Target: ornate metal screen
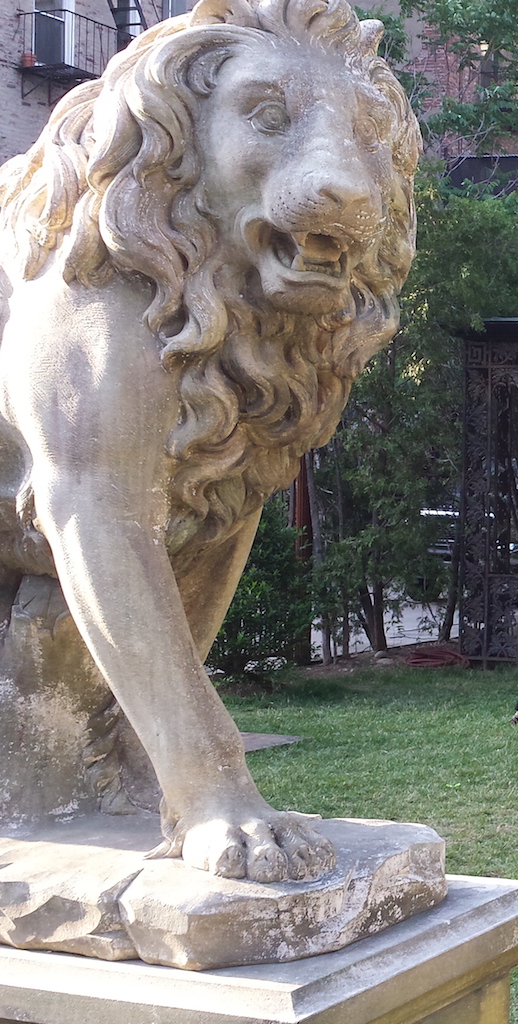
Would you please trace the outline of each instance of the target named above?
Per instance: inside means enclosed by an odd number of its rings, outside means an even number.
[[[464,479],[462,503],[463,551],[461,562],[461,589],[460,632],[462,652],[471,659],[484,662],[518,661],[518,319],[486,321],[487,333],[467,338],[465,357]]]

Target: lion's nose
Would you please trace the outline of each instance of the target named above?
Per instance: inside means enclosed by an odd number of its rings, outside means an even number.
[[[334,217],[340,222],[340,214],[344,212],[355,215],[360,211],[369,212],[374,214],[379,212],[374,210],[375,205],[372,193],[363,175],[350,173],[336,180],[321,182],[314,178],[311,183],[318,200],[320,209],[323,214]]]
[[[325,151],[309,167],[307,158],[298,166],[290,167],[290,174],[284,168],[282,177],[274,175],[265,188],[264,205],[269,221],[285,233],[307,234],[310,245],[316,250],[311,257],[313,261],[320,259],[326,262],[337,260],[336,247],[344,251],[352,240],[368,239],[378,228],[383,219],[381,198],[361,163],[353,157],[343,169],[343,162],[331,161],[332,154]]]
[[[364,205],[369,199],[369,193],[367,188],[365,188],[361,182],[347,181],[343,183],[333,182],[333,184],[327,184],[317,188],[317,192],[320,198],[331,203],[341,208],[347,205],[355,204]]]
[[[311,212],[312,221],[311,229],[322,237],[329,236],[341,244],[352,231],[353,236],[367,234],[383,219],[380,198],[370,182],[362,165],[356,159],[351,158],[344,169],[334,166],[326,159],[322,160],[319,167],[303,172],[301,177],[302,195],[306,197],[307,210]]]

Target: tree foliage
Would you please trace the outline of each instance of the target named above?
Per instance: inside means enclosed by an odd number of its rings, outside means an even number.
[[[386,39],[383,54],[393,66],[412,100],[416,113],[422,116],[422,129],[428,147],[435,150],[448,148],[453,156],[464,152],[495,153],[505,150],[508,140],[513,139],[518,128],[518,40],[516,32],[516,6],[514,0],[400,0],[398,16],[385,13],[382,2],[376,9],[356,8],[361,17],[377,16],[384,22]],[[417,65],[409,50],[405,19],[417,15],[421,27],[418,36],[430,60],[421,59]],[[450,70],[456,93],[436,77],[433,58],[440,51],[444,58],[444,70]]]
[[[287,526],[287,514],[282,498],[276,497],[266,503],[254,544],[228,614],[211,650],[209,661],[212,668],[224,671],[227,676],[243,676],[248,666],[254,677],[265,677],[272,673],[272,664],[280,660],[293,661],[297,646],[311,625],[311,602],[307,585],[307,563],[297,557],[295,547],[297,531]]]
[[[391,345],[373,359],[355,385],[334,440],[320,456],[318,479],[322,519],[327,540],[327,557],[315,580],[316,605],[321,617],[327,615],[338,631],[346,610],[363,626],[374,649],[384,649],[383,612],[392,607],[395,612],[405,597],[435,598],[445,585],[445,565],[432,551],[438,540],[451,539],[452,520],[422,516],[421,510],[429,507],[457,510],[460,481],[461,415],[461,335],[470,328],[483,329],[482,317],[514,315],[518,309],[518,195],[480,200],[449,194],[431,173],[421,175],[417,187],[419,235],[417,256],[401,300],[401,328]]]
[[[518,316],[518,194],[504,195],[507,185],[497,170],[486,183],[452,188],[445,163],[433,156],[453,144],[457,152],[498,152],[518,130],[518,45],[515,0],[400,0],[400,15],[390,15],[380,9],[356,7],[360,17],[380,16],[387,28],[381,52],[391,64],[411,96],[430,152],[417,179],[418,253],[401,299],[401,327],[391,346],[373,359],[356,383],[333,442],[314,456],[320,524],[326,557],[313,573],[314,614],[329,626],[336,639],[347,651],[350,622],[362,625],[375,649],[386,646],[382,614],[391,606],[395,614],[405,597],[433,597],[445,587],[447,568],[432,551],[438,539],[451,539],[452,522],[420,515],[425,507],[456,510],[460,484],[462,335],[469,329],[483,329],[483,317]],[[285,592],[287,573],[297,579],[302,566],[287,562],[290,541],[286,533],[279,552],[267,551],[269,531],[278,531],[272,506],[265,519],[218,649],[219,665],[236,665],[290,648],[308,606],[299,620],[301,584],[297,582],[281,611],[276,604],[276,587]],[[461,69],[464,93],[456,97],[441,94],[422,63],[417,70],[408,53],[405,17],[418,14],[422,19],[422,33],[430,53],[442,47],[453,67]],[[285,609],[296,611],[293,626]]]
[[[416,185],[418,213],[418,247],[416,257],[401,299],[402,328],[406,336],[428,339],[434,345],[471,327],[482,329],[482,317],[511,316],[517,315],[518,299],[518,192],[497,198],[487,194],[479,198],[455,195],[428,171],[420,176]]]

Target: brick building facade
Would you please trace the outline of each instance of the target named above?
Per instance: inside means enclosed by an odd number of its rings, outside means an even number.
[[[430,28],[417,14],[405,20],[405,29],[409,39],[408,56],[403,70],[413,73],[417,82],[422,75],[426,79],[428,94],[424,102],[424,109],[430,113],[440,107],[441,101],[446,95],[462,102],[471,102],[475,94],[475,88],[480,82],[479,67],[459,69],[459,60],[453,53],[443,46],[438,46],[435,40],[434,33]],[[367,9],[383,10],[395,16],[400,14],[400,0],[382,0],[381,4],[373,0],[364,0],[362,5]]]
[[[405,20],[405,29],[409,38],[408,55],[403,69],[413,75],[418,90],[421,76],[426,82],[426,94],[422,106],[425,116],[440,109],[443,99],[450,97],[462,103],[471,103],[475,98],[478,86],[487,86],[495,79],[496,65],[491,59],[483,60],[472,67],[459,68],[459,59],[450,48],[437,44],[434,32],[417,14]],[[444,160],[450,170],[462,163],[463,169],[455,183],[460,185],[463,176],[475,181],[486,180],[493,166],[499,163],[502,172],[516,174],[518,170],[518,157],[514,155],[518,152],[518,139],[513,135],[499,140],[498,157],[492,157],[493,164],[488,163],[486,158],[473,155],[478,151],[484,132],[482,124],[479,138],[458,136],[446,137],[432,144],[432,152]],[[382,11],[395,16],[400,15],[400,1],[394,0],[362,0],[361,6],[376,13]],[[484,44],[481,39],[480,54],[482,58]],[[489,159],[492,152],[491,147],[486,150]]]
[[[51,107],[72,85],[101,74],[109,58],[143,27],[150,27],[165,17],[180,13],[192,5],[189,0],[127,0],[65,0],[22,0],[17,4],[10,0],[0,0],[0,87],[3,104],[3,114],[0,125],[0,163],[26,149],[35,141],[48,119]]]

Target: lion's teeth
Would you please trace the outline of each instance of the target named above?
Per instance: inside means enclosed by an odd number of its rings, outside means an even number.
[[[336,277],[340,276],[341,272],[341,267],[340,262],[333,262],[319,263],[306,260],[300,253],[296,255],[291,264],[291,269],[295,271],[307,273],[311,272]]]
[[[308,269],[308,265],[304,259],[300,254],[297,254],[293,260],[291,264],[291,269],[296,271],[300,271],[304,272]]]

